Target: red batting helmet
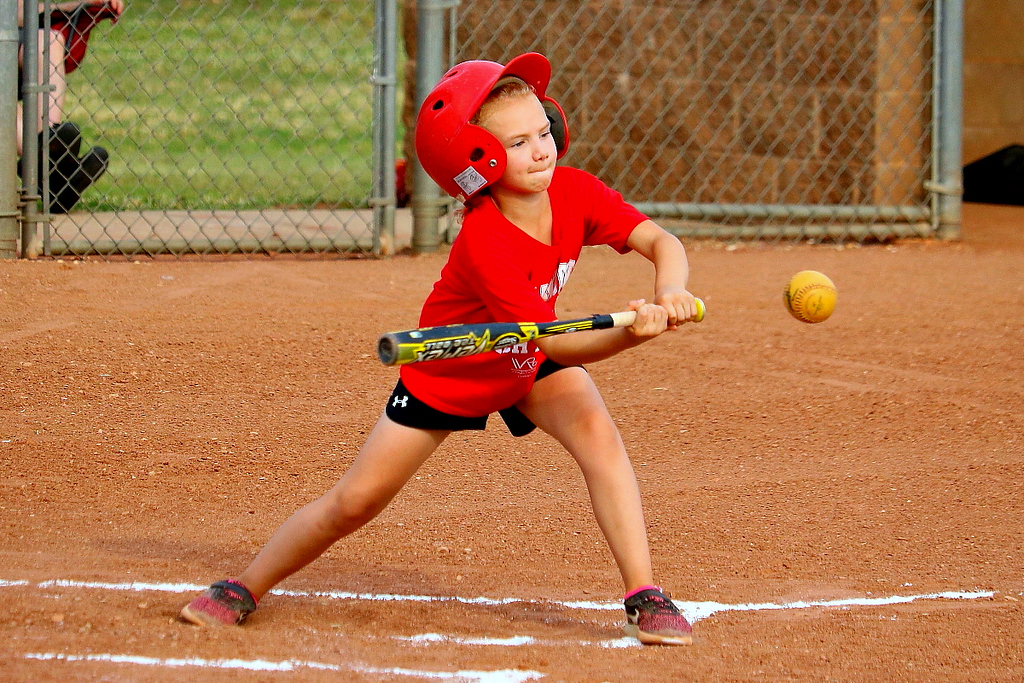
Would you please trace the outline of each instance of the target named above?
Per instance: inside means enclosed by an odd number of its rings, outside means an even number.
[[[443,190],[460,201],[465,202],[501,177],[506,167],[507,158],[502,143],[487,130],[470,122],[498,81],[505,77],[515,76],[532,86],[548,117],[559,158],[565,153],[569,143],[568,128],[564,113],[555,101],[544,95],[552,74],[550,64],[542,54],[526,53],[513,58],[507,65],[485,60],[464,61],[450,69],[426,97],[416,118],[415,145],[418,158],[424,169]]]

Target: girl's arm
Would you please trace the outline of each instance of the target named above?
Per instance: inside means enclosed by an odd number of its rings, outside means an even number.
[[[656,337],[668,328],[668,311],[663,306],[647,303],[643,299],[630,302],[629,310],[637,310],[637,317],[632,326],[628,327],[589,331],[544,338],[536,340],[537,345],[545,355],[556,362],[567,366],[591,363],[606,359],[626,349],[631,348]]]
[[[675,329],[679,323],[691,320],[698,314],[693,295],[686,289],[689,272],[688,261],[682,242],[649,219],[639,224],[632,232],[627,241],[627,245],[653,263],[655,270],[655,303],[666,308],[668,312],[669,329]]]
[[[685,249],[679,240],[650,220],[645,220],[635,227],[627,241],[627,245],[651,261],[655,268],[655,299],[653,305],[641,300],[630,302],[630,310],[638,310],[637,319],[632,327],[582,332],[536,340],[544,355],[565,366],[597,362],[656,337],[666,330],[675,330],[680,323],[694,319],[698,313],[693,295],[686,288],[689,271]]]

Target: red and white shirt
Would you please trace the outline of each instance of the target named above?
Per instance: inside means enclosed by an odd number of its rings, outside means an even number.
[[[539,242],[506,219],[487,196],[466,213],[460,233],[453,244],[449,258],[422,309],[419,326],[491,322],[545,322],[555,320],[555,303],[578,259],[583,245],[607,244],[623,254],[630,250],[626,243],[633,229],[648,218],[623,200],[622,196],[585,171],[557,166],[548,190],[552,213],[551,245]],[[410,392],[425,403],[442,412],[468,417],[482,416],[513,405],[530,391],[537,371],[545,357],[533,341],[492,352],[472,356],[401,366],[401,379]]]

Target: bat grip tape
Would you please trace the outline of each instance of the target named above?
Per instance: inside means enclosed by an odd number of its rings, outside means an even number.
[[[636,318],[636,311],[623,311],[621,312],[613,313],[606,316],[599,316],[602,317],[608,317],[611,324],[599,327],[597,323],[594,327],[600,329],[603,327],[626,327],[632,325]]]

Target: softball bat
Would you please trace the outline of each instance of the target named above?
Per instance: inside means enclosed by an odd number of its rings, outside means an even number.
[[[393,332],[382,335],[377,343],[378,355],[382,363],[389,366],[463,357],[498,350],[535,339],[573,332],[631,326],[637,317],[635,310],[608,314],[601,314],[573,320],[538,323],[514,323],[502,322],[446,325]],[[706,308],[702,300],[695,297],[697,314],[693,321],[700,322],[704,317]]]

